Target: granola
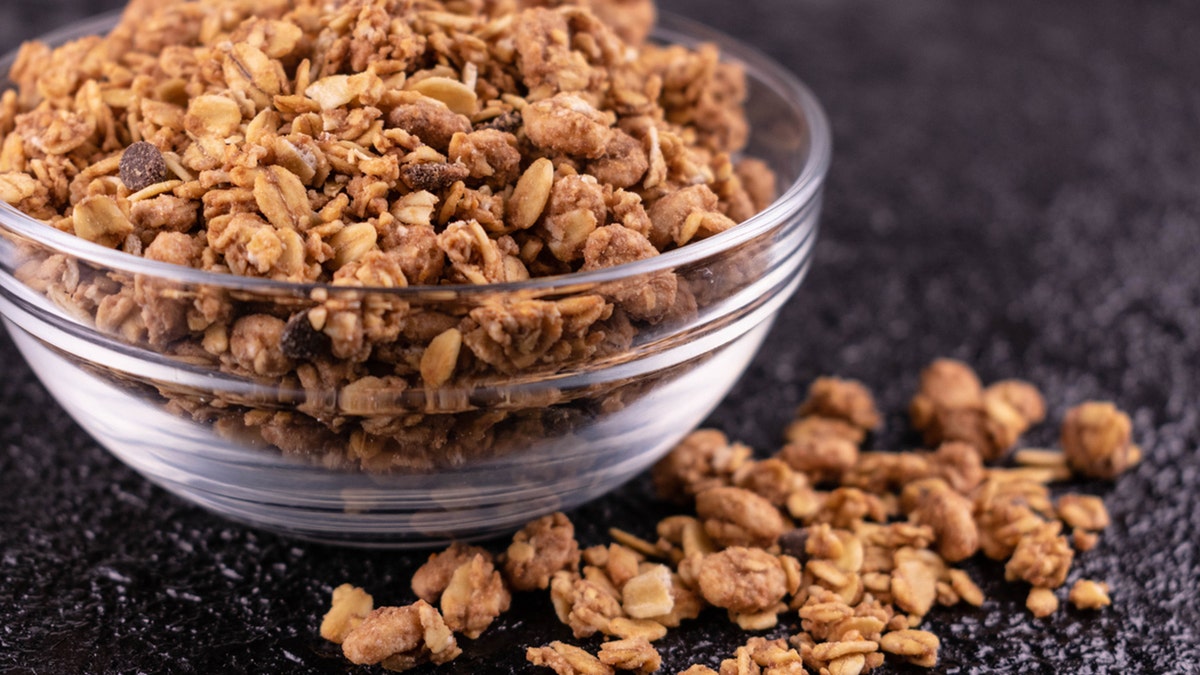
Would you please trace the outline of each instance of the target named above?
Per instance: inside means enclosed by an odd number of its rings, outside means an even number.
[[[148,382],[170,410],[230,435],[328,466],[382,472],[427,470],[521,448],[521,440],[568,432],[596,406],[618,407],[639,396],[652,382],[511,404],[499,413],[477,413],[469,393],[504,378],[541,377],[625,354],[639,334],[652,341],[656,326],[694,316],[702,305],[749,282],[755,270],[734,270],[701,284],[670,270],[560,298],[494,296],[485,301],[400,300],[385,289],[505,283],[599,269],[647,258],[723,232],[765,208],[775,195],[776,179],[764,162],[739,158],[747,139],[745,74],[711,47],[660,46],[647,41],[657,13],[651,0],[510,0],[503,2],[432,0],[304,0],[265,7],[251,0],[155,3],[133,0],[113,31],[52,48],[35,40],[22,46],[11,72],[0,125],[0,198],[49,226],[124,253],[211,272],[287,282],[326,284],[300,297],[249,297],[220,288],[112,275],[20,240],[18,278],[101,332],[223,374],[305,393],[297,410],[279,414],[260,401],[193,391],[170,382]]]
[[[527,649],[528,662],[566,675],[657,671],[663,658],[651,643],[710,607],[724,610],[730,622],[746,632],[786,626],[788,638],[751,637],[715,670],[699,663],[681,672],[691,675],[800,675],[804,673],[865,673],[893,658],[924,668],[937,668],[940,637],[919,626],[937,608],[957,605],[986,606],[984,591],[957,564],[980,553],[1005,562],[1005,579],[1029,585],[1025,606],[1034,617],[1049,617],[1061,607],[1056,590],[1065,584],[1077,552],[1090,548],[1111,519],[1100,497],[1067,493],[1052,501],[1047,483],[1068,477],[1064,452],[1026,448],[1015,453],[1016,468],[986,467],[974,444],[948,440],[933,451],[858,452],[854,463],[836,474],[824,473],[817,488],[808,481],[818,479],[776,458],[755,460],[753,453],[716,430],[699,430],[686,437],[654,468],[653,479],[665,499],[692,501],[696,515],[671,515],[656,524],[657,542],[614,528],[611,543],[579,550],[570,521],[561,513],[535,521],[516,534],[503,560],[513,588],[548,590],[556,615],[579,639],[606,635],[597,654],[560,642]],[[414,579],[413,589],[429,598],[441,593],[446,626],[475,638],[507,604],[506,586],[491,569],[486,551],[457,544],[431,558]],[[965,368],[948,361],[930,367],[923,384],[932,406],[954,406],[987,393]],[[868,429],[833,414],[832,404],[806,404],[791,440],[829,432],[857,449]],[[371,597],[346,585],[334,592],[334,605],[322,626],[322,636],[335,641],[371,611]],[[1112,604],[1107,584],[1080,578],[1066,596],[1077,609],[1099,609]],[[1010,380],[997,390],[1028,419],[1045,416],[1032,386]],[[841,380],[823,378],[813,391],[842,390]],[[858,401],[870,401],[870,393],[856,385],[849,389]],[[446,597],[468,597],[464,612]],[[1104,411],[1102,429],[1111,429],[1113,413]],[[1118,444],[1129,444],[1128,435],[1116,434]],[[1074,549],[1063,525],[1073,528]],[[1067,416],[1080,426],[1077,411]]]

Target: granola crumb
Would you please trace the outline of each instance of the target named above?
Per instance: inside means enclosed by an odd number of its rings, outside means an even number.
[[[323,618],[320,628],[320,634],[324,639],[339,644],[343,642],[348,634],[360,624],[373,609],[373,598],[362,589],[348,584],[343,584],[333,590],[331,608]]]
[[[1109,595],[1109,587],[1107,583],[1083,579],[1079,579],[1072,587],[1069,592],[1068,599],[1077,609],[1086,610],[1096,610],[1111,605],[1111,599]]]
[[[1059,601],[1052,590],[1045,588],[1035,587],[1030,590],[1026,600],[1026,606],[1033,615],[1038,618],[1043,618],[1052,614],[1058,610],[1059,606]]]

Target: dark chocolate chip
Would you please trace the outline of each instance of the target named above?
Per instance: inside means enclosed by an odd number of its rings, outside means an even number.
[[[806,561],[808,557],[806,550],[806,546],[809,536],[807,528],[796,528],[783,533],[779,538],[778,542],[782,552],[795,558],[802,563]]]
[[[476,130],[492,129],[507,133],[515,134],[521,127],[523,123],[522,114],[518,111],[512,110],[504,113],[488,121],[480,123],[475,126]]]
[[[162,154],[156,146],[148,142],[140,141],[129,146],[122,155],[119,165],[119,175],[126,188],[132,192],[136,192],[166,180],[168,173],[168,169]]]
[[[461,164],[441,163],[419,163],[407,165],[401,169],[401,176],[406,185],[413,190],[426,190],[432,192],[441,190],[469,177],[469,170]]]
[[[286,357],[299,361],[309,361],[329,353],[331,346],[331,339],[324,333],[313,328],[306,311],[302,311],[293,315],[286,324],[281,336],[281,350]]]

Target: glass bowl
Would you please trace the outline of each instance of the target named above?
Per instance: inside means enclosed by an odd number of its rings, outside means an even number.
[[[662,18],[655,39],[692,46],[710,41],[747,70],[752,137],[746,153],[765,161],[779,176],[781,196],[764,212],[728,231],[652,258],[597,271],[497,285],[367,289],[281,282],[211,273],[130,256],[57,231],[0,202],[0,311],[11,337],[49,392],[96,440],[153,483],[230,519],[299,537],[343,544],[412,547],[497,534],[551,511],[570,508],[614,489],[651,465],[711,412],[749,365],[780,309],[801,283],[810,263],[831,147],[828,123],[814,96],[786,70],[752,49],[693,22],[669,15]],[[561,350],[551,367],[519,363],[507,373],[450,379],[439,387],[424,387],[421,378],[369,377],[339,382],[337,359],[291,364],[283,376],[257,377],[227,366],[197,347],[205,335],[145,337],[145,324],[207,304],[235,315],[334,316],[341,312],[364,320],[393,311],[431,319],[497,312],[520,324],[526,309],[555,307],[563,326],[556,341],[552,330],[520,332],[532,350]],[[672,300],[670,312],[650,318],[630,309],[596,323],[588,334],[571,335],[572,317],[607,302],[622,307],[647,294]],[[417,322],[401,331],[381,359],[413,363],[432,336]],[[111,29],[116,16],[90,20],[44,38],[50,45]],[[499,360],[522,361],[522,353],[504,353]],[[7,74],[12,55],[0,67]]]

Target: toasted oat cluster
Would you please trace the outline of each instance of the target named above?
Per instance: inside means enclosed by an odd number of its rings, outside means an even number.
[[[1061,450],[1019,449],[1012,468],[986,467],[981,457],[995,449],[993,436],[975,435],[973,442],[944,441],[936,451],[860,452],[858,446],[881,421],[870,393],[861,383],[821,377],[789,429],[789,443],[773,458],[761,459],[715,430],[694,431],[655,467],[654,478],[662,497],[694,504],[696,512],[668,517],[657,524],[655,539],[611,529],[612,543],[579,549],[571,523],[561,512],[532,522],[516,535],[498,563],[507,589],[532,590],[547,588],[556,614],[577,639],[604,636],[598,653],[558,641],[526,650],[527,661],[564,675],[608,674],[620,671],[648,673],[661,669],[662,657],[652,644],[683,622],[717,610],[746,632],[786,626],[792,634],[787,639],[750,638],[716,669],[698,663],[679,675],[855,675],[881,666],[888,657],[928,669],[937,666],[940,638],[919,626],[938,606],[985,605],[983,590],[956,564],[979,554],[1004,562],[1006,580],[1028,584],[1027,609],[1039,619],[1056,612],[1076,553],[1090,550],[1110,519],[1100,497],[1067,493],[1052,501],[1048,484],[1079,475],[1111,475],[1109,453],[1095,453],[1094,465],[1080,465]],[[489,558],[483,550],[457,544],[434,556],[414,575],[413,590],[425,601],[436,602],[432,579],[460,578]],[[370,596],[345,585],[337,589],[321,635],[335,641],[371,610]],[[1093,441],[1079,420],[1110,430],[1085,411],[1100,410],[1105,420],[1114,419],[1109,404],[1087,403],[1068,412],[1063,424],[1064,446],[1084,436],[1091,448],[1129,445],[1127,429]],[[931,386],[931,373],[952,374],[945,382],[978,382],[967,365],[942,359],[925,372],[918,395],[953,409],[958,403],[940,386]],[[1096,610],[1112,604],[1107,583],[1077,578],[1066,597],[1076,608]],[[496,586],[472,596],[467,613],[492,618],[508,604],[506,587]],[[1002,388],[1020,394],[1007,400],[1036,400],[1043,416],[1040,393],[1029,383],[1009,381]],[[799,442],[813,445],[797,459],[793,447]],[[827,448],[839,461],[818,462]],[[841,443],[849,443],[854,453],[841,452]]]
[[[738,156],[748,139],[745,75],[740,66],[721,61],[716,47],[657,46],[646,41],[656,15],[650,0],[134,0],[109,35],[84,38],[53,49],[37,41],[23,45],[0,103],[0,199],[57,228],[109,248],[189,268],[279,281],[332,283],[336,291],[282,302],[150,279],[130,280],[23,242],[17,278],[104,333],[216,370],[304,390],[307,405],[285,413],[154,382],[171,409],[233,436],[329,465],[381,471],[423,470],[490,453],[505,440],[548,435],[565,417],[542,415],[547,399],[505,416],[471,415],[465,397],[435,393],[525,374],[580,369],[628,350],[638,333],[688,317],[720,291],[746,283],[754,269],[719,270],[697,284],[670,270],[566,297],[494,296],[478,302],[412,301],[355,290],[499,283],[601,269],[645,259],[727,230],[762,209],[775,197],[776,178],[763,162]],[[398,414],[377,414],[415,391],[430,392]],[[622,400],[607,390],[602,398],[611,407]]]
[[[0,197],[56,227],[103,245],[150,258],[170,248],[178,265],[290,281],[331,281],[350,286],[486,284],[602,267],[651,255],[722,231],[756,213],[772,196],[774,179],[760,162],[731,160],[747,139],[742,71],[719,61],[715,48],[654,47],[645,41],[655,15],[651,0],[353,0],[329,3],[310,0],[134,0],[109,36],[84,38],[53,50],[36,41],[22,46],[0,106]]]

